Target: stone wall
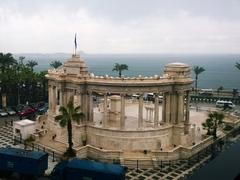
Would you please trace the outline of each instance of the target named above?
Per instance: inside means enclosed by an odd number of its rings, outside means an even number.
[[[114,150],[120,150],[120,149],[129,151],[142,150],[150,150],[155,149],[166,148],[172,145],[171,137],[172,131],[172,126],[167,126],[157,129],[152,130],[132,131],[123,130],[111,129],[106,129],[90,126],[88,126],[87,129],[88,144],[99,148]]]

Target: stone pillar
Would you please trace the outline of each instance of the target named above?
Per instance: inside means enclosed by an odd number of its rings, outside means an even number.
[[[75,94],[74,94],[74,107],[81,106],[81,108],[83,108],[81,104],[81,95],[80,95],[80,91],[79,90],[75,92]],[[82,109],[81,110],[82,110]]]
[[[64,102],[63,101],[63,89],[59,89],[59,105],[62,106],[63,106]]]
[[[120,115],[121,113],[120,118],[120,125],[121,129],[124,129],[125,125],[125,95],[123,94],[121,94],[121,111]]]
[[[52,103],[52,87],[50,84],[48,87],[48,98],[49,106],[49,110],[52,111],[52,106],[53,108]]]
[[[159,119],[159,95],[157,94],[155,94],[155,103],[154,118],[154,127],[158,127]]]
[[[148,121],[148,108],[146,108],[146,121]]]
[[[68,100],[67,97],[67,89],[63,89],[62,94],[63,102],[63,106],[66,107],[67,105]]]
[[[92,122],[93,122],[93,102],[92,93],[90,90],[88,94],[89,100],[89,121]]]
[[[178,111],[177,107],[178,101],[177,97],[177,93],[175,92],[170,95],[171,97],[171,103],[170,101],[171,105],[171,110],[170,108],[171,112],[171,118],[170,116],[171,122],[172,124],[176,124],[177,122],[177,109]]]
[[[185,128],[185,134],[188,134],[189,132],[189,118],[190,114],[189,111],[190,97],[190,93],[188,90],[186,93],[186,105],[185,109],[186,107],[185,116],[185,120],[184,124]]]
[[[52,88],[52,111],[55,115],[56,111],[57,99],[56,93],[57,95],[56,91],[56,87],[54,85]]]
[[[166,93],[163,93],[163,97],[162,108],[162,122],[165,123],[166,121]]]
[[[80,102],[82,110],[82,111],[84,114],[85,115],[84,120],[88,120],[89,115],[88,112],[88,108],[89,110],[88,105],[88,96],[86,92],[81,92],[80,95],[80,100],[81,104]]]
[[[171,118],[170,120],[171,116],[171,97],[169,92],[167,93],[166,94],[166,99],[165,103],[166,101],[165,110],[165,117],[166,123],[172,123],[170,122]]]
[[[143,97],[142,93],[139,97],[139,101],[138,116],[138,128],[141,129],[143,125]]]
[[[153,109],[150,109],[150,122],[153,122]]]
[[[178,115],[177,119],[177,123],[180,123],[184,121],[184,97],[183,92],[179,92],[178,95],[178,111],[177,115]]]
[[[107,95],[105,92],[104,97],[104,115],[102,123],[103,127],[106,127],[107,125]]]

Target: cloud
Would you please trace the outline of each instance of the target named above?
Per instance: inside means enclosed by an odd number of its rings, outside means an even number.
[[[26,3],[23,9],[16,2],[10,3],[8,2],[0,6],[0,51],[17,53],[24,52],[73,52],[73,40],[75,31],[78,35],[78,42],[80,49],[87,53],[238,53],[240,50],[240,23],[239,19],[217,18],[208,14],[204,14],[200,13],[196,14],[184,7],[180,8],[172,8],[176,11],[163,15],[165,10],[158,7],[147,8],[147,10],[140,15],[138,9],[136,14],[133,9],[134,16],[127,18],[126,14],[122,19],[118,17],[112,17],[113,12],[104,13],[100,12],[98,14],[93,12],[92,6],[88,6],[66,7],[62,3],[54,5],[54,3],[42,6],[36,3],[33,7],[41,6],[34,11]],[[128,9],[128,15],[130,16],[131,5]],[[142,5],[140,9],[145,6]]]

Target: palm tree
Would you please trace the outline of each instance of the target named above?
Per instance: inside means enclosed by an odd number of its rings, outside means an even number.
[[[217,129],[222,123],[223,125],[224,114],[217,112],[213,112],[209,114],[207,120],[206,118],[206,122],[202,124],[204,129],[207,129],[207,134],[209,135],[213,135],[214,139],[218,138],[217,137]]]
[[[50,66],[56,69],[62,65],[62,62],[55,60],[57,61],[52,61],[50,64]]]
[[[218,98],[219,98],[220,91],[222,91],[224,89],[221,85],[217,90]]]
[[[7,54],[0,53],[0,81],[2,100],[2,106],[5,107],[7,106],[7,90],[9,89],[9,85],[10,83],[9,79],[11,76],[10,71],[12,68],[17,62],[13,57],[11,53],[7,53]]]
[[[38,65],[38,63],[37,62],[33,60],[29,60],[26,65],[27,66],[31,69],[32,73],[33,71],[34,66]]]
[[[85,116],[84,115],[82,112],[79,112],[80,108],[80,106],[78,106],[75,108],[74,109],[73,96],[71,96],[69,101],[66,107],[61,106],[59,110],[61,113],[62,114],[57,116],[56,115],[55,120],[59,122],[60,126],[63,127],[67,126],[68,138],[68,143],[69,145],[64,155],[68,157],[75,157],[76,155],[76,153],[73,149],[72,134],[72,121],[76,121],[79,125],[81,119]]]
[[[195,77],[195,89],[197,94],[198,82],[197,83],[198,80],[198,75],[205,71],[206,70],[202,67],[196,66],[194,66],[193,71],[194,69]]]
[[[128,70],[128,65],[124,64],[115,63],[115,65],[113,69],[111,70],[113,71],[117,71],[119,73],[119,77],[123,76],[122,75],[122,71],[127,70]]]
[[[240,63],[236,62],[235,67],[239,69],[240,71]]]

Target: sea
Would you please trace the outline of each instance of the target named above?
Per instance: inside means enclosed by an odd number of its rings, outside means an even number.
[[[200,88],[216,89],[222,86],[226,90],[231,90],[235,88],[240,90],[240,71],[235,66],[236,62],[240,62],[240,54],[87,54],[83,53],[79,55],[85,60],[88,70],[98,76],[102,75],[117,76],[117,72],[112,70],[115,63],[126,64],[128,65],[128,71],[123,71],[123,75],[126,77],[131,77],[140,75],[147,76],[162,75],[164,70],[164,65],[175,62],[180,62],[188,64],[192,67],[197,66],[204,67],[205,71],[199,75],[198,86]],[[49,65],[51,61],[58,60],[63,62],[70,58],[72,54],[60,53],[55,54],[16,54],[16,56],[22,55],[26,57],[26,61],[30,59],[36,60],[39,64],[35,68],[36,71],[40,71],[49,69],[51,67]],[[195,78],[193,71],[192,73],[192,77]]]

